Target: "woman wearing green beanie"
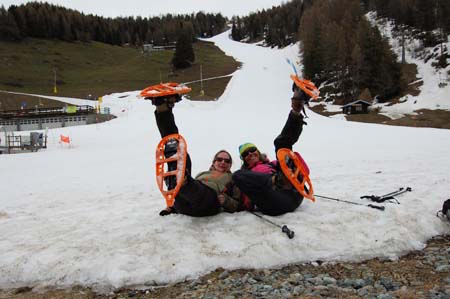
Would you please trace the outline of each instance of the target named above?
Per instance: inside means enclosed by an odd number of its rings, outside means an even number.
[[[244,194],[250,199],[252,208],[254,206],[263,213],[268,215],[275,216],[294,211],[299,207],[303,200],[303,196],[291,185],[283,174],[278,164],[278,161],[270,161],[266,155],[261,153],[253,143],[245,143],[239,146],[239,153],[243,164],[240,170],[236,171],[233,175],[233,182],[240,190]],[[294,94],[291,100],[291,105],[292,109],[289,114],[286,122],[280,134],[274,139],[275,153],[282,148],[287,148],[292,150],[292,146],[298,141],[304,124],[302,112],[304,104],[308,101],[309,96],[301,90],[294,90]]]

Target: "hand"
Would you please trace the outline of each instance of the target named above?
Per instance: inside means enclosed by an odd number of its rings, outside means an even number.
[[[219,194],[217,198],[221,206],[223,205],[225,201],[225,197],[224,194]]]
[[[165,209],[161,211],[160,211],[159,215],[162,216],[166,216],[171,214],[175,212],[174,211],[171,207],[169,207]]]
[[[293,99],[291,101],[291,106],[294,111],[298,113],[302,112],[304,108],[304,102],[303,100]]]

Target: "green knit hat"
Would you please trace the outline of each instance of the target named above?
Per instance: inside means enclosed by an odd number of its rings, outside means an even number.
[[[239,153],[242,160],[242,155],[247,149],[252,148],[252,147],[257,148],[254,144],[250,143],[245,143],[239,146]]]

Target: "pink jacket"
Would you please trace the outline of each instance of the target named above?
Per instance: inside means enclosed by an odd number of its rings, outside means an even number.
[[[271,162],[266,162],[258,161],[256,165],[249,169],[252,171],[260,173],[271,174],[275,173],[276,171],[275,169],[277,161],[275,160]]]

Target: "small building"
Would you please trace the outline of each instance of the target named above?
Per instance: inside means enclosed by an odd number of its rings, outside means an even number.
[[[162,46],[156,46],[152,44],[143,44],[143,52],[146,53],[158,51],[171,50],[175,50],[176,47],[176,43],[171,43],[170,45]]]
[[[342,107],[342,110],[344,114],[367,114],[368,112],[368,108],[371,104],[369,102],[362,100],[358,100],[347,104]]]

